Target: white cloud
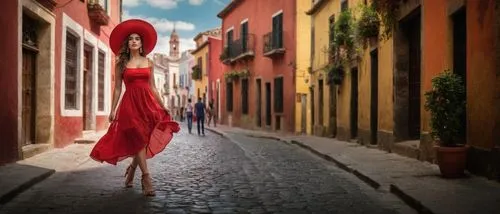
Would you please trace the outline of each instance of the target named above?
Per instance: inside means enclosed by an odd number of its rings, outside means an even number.
[[[180,0],[146,0],[148,4],[149,4],[153,7],[157,7],[163,9],[171,9],[176,8],[179,1],[182,1]]]
[[[191,23],[182,21],[171,21],[163,18],[147,17],[140,15],[130,15],[129,11],[125,10],[123,12],[123,20],[134,19],[142,19],[147,21],[152,24],[159,33],[162,32],[170,32],[174,29],[174,23],[175,25],[176,30],[191,31],[195,30],[195,25]]]
[[[226,3],[220,0],[214,0],[214,2],[220,5],[225,6],[226,4]]]
[[[139,5],[140,0],[123,0],[122,2],[123,6],[128,7],[134,7]]]
[[[170,36],[161,34],[158,37],[157,43],[155,47],[155,48],[150,55],[153,53],[159,53],[166,54],[168,55],[170,50],[169,46]],[[196,45],[192,39],[184,38],[180,38],[180,44],[179,42],[180,49],[180,53],[187,50],[191,49],[195,49]]]
[[[189,0],[189,4],[194,5],[199,5],[203,4],[204,0]]]

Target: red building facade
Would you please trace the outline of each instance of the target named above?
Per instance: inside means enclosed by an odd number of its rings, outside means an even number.
[[[216,118],[217,116],[217,121],[220,121],[222,113],[223,108],[221,107],[221,103],[223,102],[225,97],[223,92],[221,90],[221,85],[224,81],[224,77],[223,72],[224,66],[219,59],[222,52],[222,43],[221,39],[212,37],[208,37],[209,47],[208,45],[209,51],[208,49],[209,54],[208,61],[209,66],[208,75],[208,96],[209,94],[208,102],[213,101],[213,105]]]
[[[217,15],[222,21],[223,55],[221,59],[225,65],[224,73],[226,77],[223,84],[226,99],[221,103],[225,112],[222,118],[222,122],[231,126],[238,126],[246,128],[293,132],[294,128],[294,111],[295,93],[294,72],[293,67],[295,56],[295,14],[296,0],[277,0],[273,1],[261,0],[234,0]]]
[[[111,103],[111,90],[114,66],[114,57],[108,43],[110,33],[114,26],[120,22],[121,12],[121,0],[110,0],[106,1],[94,0],[64,2],[52,0],[15,0],[4,3],[0,11],[4,15],[0,16],[0,23],[8,28],[6,39],[2,39],[2,47],[6,47],[5,52],[0,53],[5,61],[0,63],[0,81],[8,90],[0,96],[7,104],[1,107],[0,133],[5,139],[0,145],[0,164],[7,163],[26,158],[53,147],[64,147],[85,134],[105,129]]]

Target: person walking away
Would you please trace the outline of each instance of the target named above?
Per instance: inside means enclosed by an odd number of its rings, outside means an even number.
[[[191,132],[192,130],[193,114],[193,106],[191,102],[192,102],[191,99],[188,99],[188,102],[186,106],[186,117],[188,125],[188,130],[190,135],[193,132]]]
[[[202,99],[203,98],[199,97],[197,102],[194,107],[197,120],[197,125],[198,135],[200,135],[200,124],[201,126],[201,134],[205,135],[204,133],[204,129],[205,111],[205,106],[203,102],[202,104]]]

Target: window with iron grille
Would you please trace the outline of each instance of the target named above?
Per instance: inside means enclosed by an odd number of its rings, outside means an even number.
[[[209,75],[210,69],[210,65],[209,67],[210,63],[209,64],[210,60],[208,51],[205,55],[205,59],[206,63],[205,65],[206,67],[206,71],[205,75]]]
[[[333,15],[331,15],[329,19],[329,52],[329,62],[331,63],[333,60],[333,54],[332,49],[334,44],[333,44],[335,37],[334,30],[335,16]]]
[[[98,56],[98,110],[100,111],[104,111],[104,96],[105,92],[104,81],[105,75],[104,77],[105,69],[105,55],[103,52],[99,51]]]
[[[272,44],[274,49],[283,48],[283,13],[281,13],[273,17],[272,30]]]
[[[226,109],[228,112],[232,112],[233,110],[233,86],[231,82],[227,82],[229,83],[226,83],[226,101],[227,99],[226,105]]]
[[[66,42],[66,57],[65,62],[66,60],[65,75],[65,109],[71,109],[75,110],[78,109],[77,104],[77,90],[78,86],[77,81],[77,77],[78,53],[77,55],[78,47],[77,49],[78,42],[78,38],[67,31]]]
[[[248,93],[249,83],[248,79],[244,78],[246,79],[242,79],[241,85],[242,101],[242,113],[244,114],[248,114],[249,110],[248,101]]]
[[[343,12],[347,10],[348,8],[348,0],[345,0],[341,2],[341,11]]]
[[[280,113],[284,112],[283,111],[283,77],[278,77],[274,79],[274,108],[275,112]]]
[[[242,51],[244,54],[247,50],[248,31],[248,22],[245,22],[241,24],[241,28],[240,32],[241,34],[240,36],[242,44]]]
[[[233,37],[233,30],[229,30],[226,37],[227,39],[226,44],[227,42],[228,51],[228,55],[229,57],[233,56],[233,54],[231,50],[232,49]]]

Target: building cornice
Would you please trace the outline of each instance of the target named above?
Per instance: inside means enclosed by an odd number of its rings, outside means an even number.
[[[320,0],[316,2],[310,10],[306,11],[306,14],[309,15],[313,15],[318,12],[321,7],[327,2],[330,0]]]
[[[221,18],[222,19],[226,16],[235,8],[242,2],[245,0],[232,0],[222,11],[218,13],[217,17]]]

